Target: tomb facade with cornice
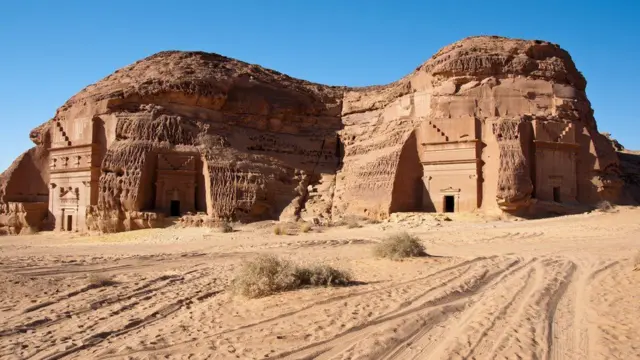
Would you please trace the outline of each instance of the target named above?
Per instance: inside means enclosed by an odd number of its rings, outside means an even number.
[[[49,150],[49,169],[50,179],[49,212],[50,216],[49,220],[53,225],[55,230],[64,231],[73,231],[86,230],[86,213],[89,206],[97,204],[97,195],[99,179],[101,172],[101,161],[99,147],[104,144],[99,143],[101,128],[97,120],[80,118],[66,121],[54,121],[51,137],[52,137],[51,146]]]

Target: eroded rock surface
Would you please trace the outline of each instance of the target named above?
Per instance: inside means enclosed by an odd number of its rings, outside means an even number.
[[[362,88],[332,87],[299,80],[274,71],[214,54],[195,52],[161,52],[119,70],[69,99],[50,120],[30,134],[37,146],[18,159],[0,180],[0,213],[9,214],[7,203],[44,203],[49,210],[42,219],[56,229],[117,231],[162,226],[164,218],[199,212],[213,218],[244,220],[313,218],[326,223],[349,214],[384,219],[392,212],[497,210],[532,215],[546,202],[588,207],[603,199],[618,201],[621,185],[618,159],[612,145],[598,131],[585,91],[586,83],[566,51],[553,43],[490,37],[471,37],[447,46],[406,77],[390,85]],[[9,226],[6,222],[0,214],[0,226]],[[36,179],[25,186],[23,178]],[[11,187],[16,182],[25,188]]]

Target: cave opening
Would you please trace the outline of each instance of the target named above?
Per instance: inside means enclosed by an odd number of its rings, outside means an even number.
[[[451,213],[455,212],[455,199],[453,195],[447,195],[445,196],[444,197],[444,212]]]
[[[180,216],[180,201],[176,200],[171,200],[170,205],[170,216],[172,217],[176,217]]]

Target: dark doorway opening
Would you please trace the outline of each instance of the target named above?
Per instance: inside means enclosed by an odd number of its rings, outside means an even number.
[[[561,202],[560,189],[560,187],[553,187],[553,198],[554,202]]]
[[[455,200],[453,195],[446,195],[448,196],[444,196],[444,212],[454,212],[455,210]]]
[[[175,200],[171,200],[170,205],[170,216],[174,217],[179,216],[180,216],[180,201]]]
[[[73,217],[72,215],[68,215],[67,218],[67,222],[66,226],[67,228],[66,230],[68,231],[72,231],[72,225]]]

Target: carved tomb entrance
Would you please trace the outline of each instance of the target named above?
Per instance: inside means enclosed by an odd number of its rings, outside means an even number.
[[[179,216],[181,215],[180,210],[180,201],[178,200],[171,200],[170,207],[170,216],[174,217],[175,216]]]
[[[167,215],[173,217],[181,216],[184,212],[195,212],[196,165],[196,159],[194,154],[184,153],[162,153],[158,154],[155,208],[163,212]]]
[[[78,226],[77,222],[78,218],[79,196],[79,188],[60,188],[59,206],[61,217],[60,231],[78,231]]]
[[[453,195],[445,195],[444,198],[444,212],[450,212],[448,213],[455,212],[455,199]]]

